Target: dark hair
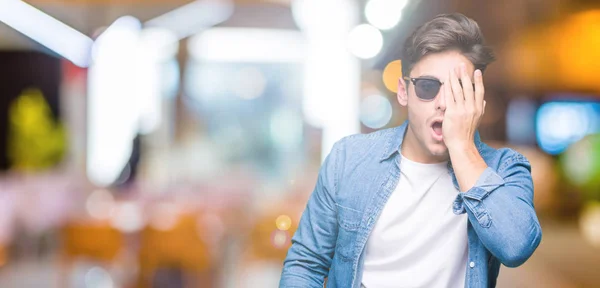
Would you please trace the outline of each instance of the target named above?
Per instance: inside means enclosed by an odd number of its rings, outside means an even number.
[[[425,56],[429,54],[455,50],[461,53],[472,62],[476,69],[480,69],[483,72],[488,65],[496,59],[491,48],[486,45],[481,31],[477,23],[473,20],[459,13],[451,14],[440,14],[430,21],[417,28],[405,41],[402,51],[402,73],[407,77],[416,63]]]

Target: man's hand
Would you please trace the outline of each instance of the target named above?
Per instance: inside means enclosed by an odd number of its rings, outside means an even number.
[[[442,127],[442,131],[444,142],[449,149],[465,149],[469,145],[473,145],[473,141],[476,130],[484,113],[485,104],[484,97],[484,88],[481,71],[477,69],[474,74],[475,90],[473,90],[473,83],[467,74],[465,64],[461,63],[459,67],[449,72],[449,79],[444,85],[444,94],[446,105],[446,109]]]
[[[451,160],[461,191],[466,192],[474,186],[480,176],[487,167],[487,165],[480,155],[474,144],[474,136],[484,112],[485,107],[484,94],[484,89],[481,71],[477,69],[474,74],[475,86],[467,74],[465,64],[461,64],[455,71],[451,69],[448,82],[444,84],[444,95],[446,104],[446,108],[442,127],[443,139],[445,144],[448,148]]]

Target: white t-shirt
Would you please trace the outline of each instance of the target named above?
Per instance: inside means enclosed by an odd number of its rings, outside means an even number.
[[[454,186],[447,168],[447,163],[425,164],[414,162],[402,156],[400,164],[401,174],[397,187],[391,195],[373,229],[367,243],[362,284],[367,288],[400,287],[464,287],[468,257],[467,214],[455,215],[451,205],[459,192]]]

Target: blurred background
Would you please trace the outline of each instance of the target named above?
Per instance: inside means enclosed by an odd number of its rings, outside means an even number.
[[[478,21],[489,44],[495,48],[498,58],[485,73],[487,110],[480,128],[482,139],[494,147],[510,146],[530,159],[535,186],[535,203],[544,232],[542,243],[529,262],[516,269],[502,267],[498,287],[600,287],[600,47],[600,2],[592,0],[469,1],[465,0],[197,0],[0,0],[0,287],[276,287],[289,243],[314,184],[321,162],[335,141],[344,136],[397,126],[407,118],[395,99],[396,82],[400,76],[400,47],[410,31],[439,13],[460,12]]]

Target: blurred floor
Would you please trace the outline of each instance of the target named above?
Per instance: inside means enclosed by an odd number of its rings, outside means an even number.
[[[539,248],[526,264],[516,269],[512,268],[502,267],[497,287],[541,287],[550,288],[559,287],[563,288],[578,287],[597,287],[600,282],[600,274],[597,269],[600,265],[600,250],[591,246],[584,241],[575,223],[571,222],[567,223],[541,219],[544,234],[542,242]],[[58,266],[53,258],[41,261],[30,261],[9,265],[0,270],[0,287],[14,288],[45,287],[58,287]],[[256,268],[252,268],[251,274],[264,276],[259,280],[255,278],[253,283],[262,283],[260,287],[277,286],[279,272],[271,265],[264,265],[266,271],[255,271]],[[86,281],[75,274],[84,275],[87,264],[83,263],[74,269],[69,283],[85,283]],[[228,287],[234,287],[233,281],[224,281]],[[231,275],[236,273],[226,273]],[[263,279],[265,277],[273,279]]]
[[[497,287],[545,287],[549,288],[558,287],[600,287],[600,275],[598,268],[600,264],[600,249],[593,247],[584,241],[576,223],[563,223],[547,219],[540,219],[542,225],[543,235],[542,241],[539,247],[527,263],[516,269],[502,267]]]

